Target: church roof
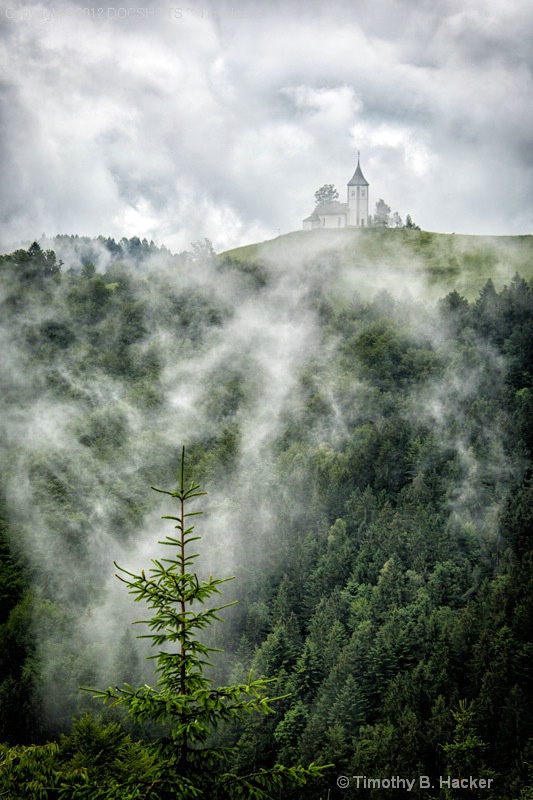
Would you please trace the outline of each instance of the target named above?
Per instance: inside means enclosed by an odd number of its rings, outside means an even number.
[[[358,160],[357,167],[355,171],[353,176],[347,185],[349,186],[356,185],[365,186],[369,186],[369,184],[366,180],[361,170],[359,160],[359,155]]]
[[[346,214],[348,211],[348,204],[335,201],[327,203],[320,203],[315,210],[314,214],[328,215],[329,214]]]

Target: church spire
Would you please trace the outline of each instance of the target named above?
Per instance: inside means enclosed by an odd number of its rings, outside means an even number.
[[[353,176],[347,185],[347,201],[348,205],[347,224],[348,227],[365,227],[368,223],[368,207],[369,203],[368,196],[368,190],[369,184],[362,172],[360,164],[360,154],[358,150],[358,157],[357,166]]]
[[[347,185],[350,186],[369,186],[369,184],[364,177],[360,165],[360,154],[358,150],[358,160],[356,169],[353,176]]]

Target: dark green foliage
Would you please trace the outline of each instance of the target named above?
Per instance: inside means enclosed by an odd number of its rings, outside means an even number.
[[[267,263],[230,256],[215,261],[205,243],[172,261],[171,273],[143,270],[161,251],[140,240],[68,242],[80,255],[74,270],[61,270],[54,255],[35,246],[0,258],[3,282],[2,329],[10,362],[3,385],[7,417],[15,427],[20,413],[37,441],[15,446],[6,426],[2,482],[7,497],[0,557],[0,717],[5,759],[0,789],[31,800],[47,789],[51,798],[165,798],[176,789],[162,764],[185,764],[182,792],[194,792],[193,763],[202,751],[237,746],[225,768],[208,767],[204,789],[225,772],[231,796],[254,797],[262,780],[268,796],[278,796],[285,768],[296,763],[334,763],[337,774],[431,776],[469,769],[496,779],[485,800],[527,800],[531,797],[533,618],[532,484],[533,426],[533,291],[518,274],[501,290],[496,277],[505,253],[457,236],[443,239],[414,230],[373,230],[358,237],[363,254],[395,260],[389,233],[426,263],[431,282],[451,281],[435,305],[380,292],[374,298],[345,296],[334,283],[347,255],[332,250],[309,260],[310,280],[295,308],[313,320],[316,344],[279,383],[290,387],[279,409],[263,408],[266,381],[256,350],[272,365],[281,354],[231,335],[242,313],[267,309],[280,277]],[[147,481],[165,481],[175,460],[173,427],[183,410],[192,421],[187,441],[190,467],[215,497],[205,538],[210,570],[230,553],[239,605],[226,609],[226,624],[204,646],[224,649],[209,672],[192,671],[190,681],[211,677],[221,686],[246,687],[251,667],[270,680],[277,713],[236,719],[234,726],[210,726],[229,698],[199,685],[180,700],[180,675],[170,673],[154,690],[137,643],[119,632],[109,679],[141,687],[123,695],[138,721],[81,719],[71,731],[69,719],[83,708],[76,686],[97,681],[95,666],[103,650],[69,642],[79,616],[101,603],[109,553],[91,547],[96,538],[128,550],[155,509],[144,489]],[[329,788],[298,787],[295,796],[312,799],[338,796],[333,777]],[[56,408],[60,441],[38,436]],[[255,440],[257,418],[273,422],[265,441]],[[393,797],[387,792],[352,790],[342,797]],[[26,748],[63,730],[69,734],[55,744]],[[198,728],[183,716],[192,697]],[[217,584],[199,577],[191,592]],[[435,797],[454,797],[458,792],[435,789]],[[471,275],[482,288],[473,298]],[[112,260],[102,267],[101,247]],[[184,741],[193,752],[181,757]]]
[[[516,485],[514,477],[494,478],[502,459],[511,464],[518,479],[527,472],[523,446],[530,441],[531,416],[525,405],[531,383],[528,336],[521,332],[531,319],[531,290],[517,279],[499,294],[489,283],[473,306],[455,292],[439,304],[446,332],[439,346],[403,331],[391,307],[389,318],[374,306],[361,305],[329,317],[329,325],[343,335],[339,347],[345,370],[364,382],[354,397],[354,410],[349,410],[350,385],[337,382],[335,401],[354,422],[348,438],[334,448],[309,438],[297,450],[307,478],[300,486],[312,508],[318,492],[329,517],[329,533],[322,546],[317,545],[303,587],[302,602],[290,601],[284,614],[298,613],[305,634],[293,666],[272,648],[281,635],[276,621],[255,658],[272,676],[288,670],[287,683],[294,699],[272,735],[280,756],[333,760],[342,774],[437,775],[464,769],[495,780],[490,798],[512,797],[527,781],[527,756],[532,704],[530,666],[532,621],[530,484]],[[436,381],[455,398],[446,400],[441,435],[436,438],[419,406],[418,393]],[[479,472],[474,476],[451,442],[459,436],[475,454]],[[293,538],[292,569],[284,579],[286,597],[299,578]],[[349,611],[338,603],[334,615],[325,615],[325,601],[340,592]],[[508,357],[505,372],[487,341]],[[491,523],[486,511],[494,503],[501,511]],[[504,449],[495,457],[494,438],[497,431]],[[319,364],[314,374],[315,385],[325,385]],[[452,387],[457,370],[463,377],[462,387]],[[510,381],[520,386],[514,395],[508,389]],[[468,374],[476,373],[474,394]],[[279,459],[285,466],[287,451]]]
[[[11,553],[9,532],[5,520],[7,515],[3,501],[0,505],[0,740],[8,742],[23,742],[30,741],[38,735],[39,702],[35,690],[35,676],[33,672],[33,664],[34,650],[31,631],[32,613],[32,600],[29,588],[29,576],[20,561]]]
[[[40,800],[44,797],[56,800],[154,800],[162,796],[157,792],[161,781],[153,753],[139,743],[132,741],[116,723],[104,724],[95,721],[89,716],[74,721],[71,736],[62,736],[59,742],[39,746],[13,747],[1,746],[2,768],[0,772],[0,790],[14,800]]]
[[[273,714],[272,701],[267,695],[268,680],[252,678],[252,672],[245,683],[214,688],[204,672],[211,666],[209,659],[216,650],[200,641],[199,635],[215,621],[220,621],[219,612],[230,605],[206,606],[212,596],[220,593],[220,586],[232,578],[200,580],[195,570],[197,554],[190,552],[190,546],[200,539],[187,519],[202,512],[189,510],[191,500],[206,494],[192,481],[187,489],[184,479],[184,453],[183,449],[178,490],[174,491],[156,490],[177,500],[177,516],[163,517],[176,523],[177,535],[167,535],[161,543],[175,550],[173,556],[153,560],[149,573],[135,574],[119,567],[120,576],[137,602],[144,601],[153,614],[146,622],[151,633],[144,635],[158,651],[150,657],[156,660],[157,683],[152,687],[145,685],[135,689],[129,684],[109,689],[96,695],[112,706],[124,706],[134,722],[141,723],[148,721],[163,726],[164,736],[158,738],[152,746],[166,775],[155,780],[161,785],[155,795],[162,798],[229,797],[270,797],[273,791],[292,786],[304,786],[309,778],[319,778],[322,771],[311,764],[309,768],[276,766],[246,775],[221,771],[220,766],[228,757],[225,748],[209,745],[209,739],[219,727],[245,719],[255,714]],[[280,645],[284,659],[290,652],[290,646],[282,638]]]
[[[408,214],[407,213],[406,220],[404,227],[407,229],[414,230],[420,230],[420,227],[414,223],[410,215]]]
[[[3,266],[13,270],[16,274],[17,278],[26,286],[36,286],[40,288],[44,286],[46,281],[59,275],[61,270],[61,264],[57,262],[55,254],[52,250],[43,251],[37,242],[33,242],[27,251],[22,250],[18,250],[9,256],[3,258]]]

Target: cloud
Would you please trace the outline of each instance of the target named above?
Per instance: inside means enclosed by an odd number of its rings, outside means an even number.
[[[56,18],[46,19],[51,10],[41,3],[23,3],[2,19],[2,154],[6,169],[0,200],[3,243],[63,232],[146,236],[179,251],[201,236],[210,237],[218,250],[300,227],[318,185],[333,181],[341,191],[352,173],[359,148],[373,203],[379,197],[426,228],[477,233],[527,233],[532,227],[531,133],[532,59],[530,49],[533,15],[528,2],[478,2],[408,3],[403,0],[351,3],[338,0],[331,6],[271,3],[193,4],[173,18],[166,6],[149,3],[129,18],[119,18],[118,5],[102,4],[102,19],[83,16],[83,4],[64,0],[56,5]]]

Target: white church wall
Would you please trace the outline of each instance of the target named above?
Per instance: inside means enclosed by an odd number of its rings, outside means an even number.
[[[348,225],[357,227],[360,226],[366,226],[368,223],[368,187],[356,186],[348,186],[348,196],[347,198],[349,207],[348,218]]]
[[[335,228],[346,227],[346,214],[337,215],[339,214],[333,214],[331,215],[320,215],[320,219],[322,227],[329,228]]]

